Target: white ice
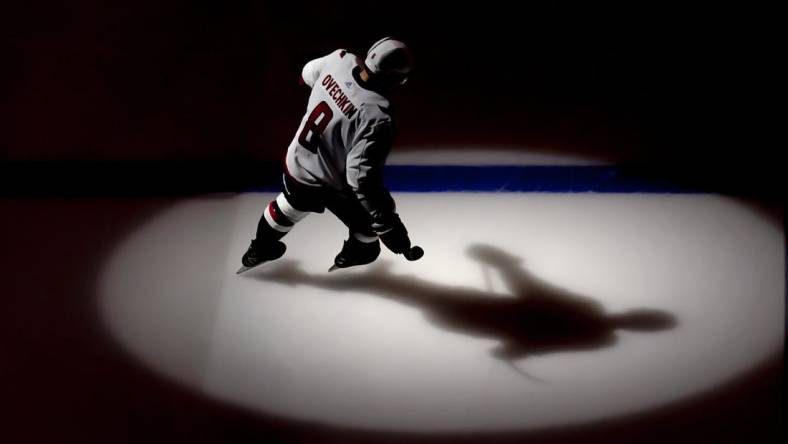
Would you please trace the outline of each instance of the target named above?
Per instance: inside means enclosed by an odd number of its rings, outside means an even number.
[[[394,194],[414,242],[427,252],[421,261],[409,262],[384,250],[376,265],[326,273],[347,232],[330,214],[310,215],[285,238],[289,250],[282,259],[239,276],[235,273],[264,206],[275,194],[250,194],[187,200],[152,219],[120,245],[103,273],[101,309],[105,323],[119,342],[146,365],[209,396],[269,414],[327,424],[377,430],[424,431],[521,430],[593,421],[646,410],[697,395],[727,382],[782,349],[784,325],[783,231],[740,203],[716,195],[468,193]],[[567,316],[578,310],[609,322],[615,314],[643,308],[674,323],[652,331],[610,330],[611,342],[584,347],[579,342],[536,347],[508,362],[492,355],[505,336],[485,320],[502,303],[541,299]],[[491,257],[506,261],[519,278],[504,280]]]

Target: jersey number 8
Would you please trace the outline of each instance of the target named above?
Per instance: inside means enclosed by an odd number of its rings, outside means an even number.
[[[316,153],[320,146],[320,137],[326,128],[333,116],[333,112],[327,102],[321,101],[314,109],[309,116],[299,136],[298,140],[301,145],[312,153]]]

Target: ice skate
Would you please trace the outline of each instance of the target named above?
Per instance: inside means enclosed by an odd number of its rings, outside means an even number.
[[[277,241],[265,244],[257,240],[252,240],[248,249],[242,258],[242,267],[238,270],[236,274],[240,274],[265,263],[280,258],[285,252],[286,246],[282,241]]]
[[[379,242],[365,243],[357,240],[351,235],[349,240],[345,241],[342,249],[335,259],[334,265],[329,270],[329,272],[342,268],[368,264],[376,260],[380,253],[380,246]]]

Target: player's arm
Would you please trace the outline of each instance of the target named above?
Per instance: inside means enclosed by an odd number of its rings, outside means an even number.
[[[343,52],[345,50],[336,50],[330,54],[310,61],[303,67],[299,84],[305,84],[311,88],[320,76],[326,63],[330,57],[337,55]]]
[[[346,164],[347,180],[361,204],[371,216],[373,223],[372,229],[380,235],[381,239],[390,250],[396,253],[403,253],[410,248],[410,241],[405,228],[396,212],[395,202],[383,183],[383,170],[394,136],[394,129],[390,119],[367,120],[359,130],[352,149],[348,155]]]

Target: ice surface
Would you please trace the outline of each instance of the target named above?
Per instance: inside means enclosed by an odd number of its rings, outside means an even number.
[[[263,208],[274,195],[250,193],[232,197],[187,200],[154,218],[119,246],[103,277],[102,315],[114,336],[145,364],[210,396],[271,414],[329,424],[379,430],[456,431],[528,429],[608,418],[656,407],[715,388],[783,348],[784,274],[783,232],[737,202],[715,195],[663,195],[478,193],[396,194],[398,209],[414,240],[427,254],[413,263],[385,251],[373,266],[326,273],[347,232],[330,214],[308,216],[284,239],[289,248],[283,259],[240,275],[235,274]],[[615,315],[645,309],[627,325]],[[495,355],[507,344],[512,355],[508,360]]]

